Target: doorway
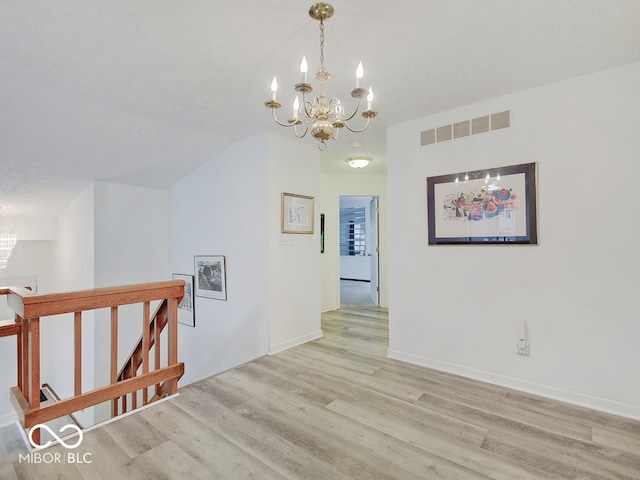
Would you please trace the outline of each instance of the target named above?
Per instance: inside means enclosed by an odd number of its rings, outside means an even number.
[[[379,198],[375,196],[340,196],[340,239],[340,308],[370,306],[376,306],[380,305],[379,284],[379,210],[378,206]]]

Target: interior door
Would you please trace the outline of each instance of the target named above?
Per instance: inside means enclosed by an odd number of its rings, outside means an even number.
[[[368,230],[370,233],[368,245],[368,254],[370,258],[371,267],[370,268],[370,297],[376,305],[380,305],[379,292],[379,220],[378,197],[373,196],[371,199],[369,206],[369,221]]]

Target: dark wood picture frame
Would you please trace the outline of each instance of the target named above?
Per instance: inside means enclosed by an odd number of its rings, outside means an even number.
[[[523,164],[437,176],[427,178],[427,199],[428,241],[429,245],[455,244],[537,244],[537,204],[536,163]]]

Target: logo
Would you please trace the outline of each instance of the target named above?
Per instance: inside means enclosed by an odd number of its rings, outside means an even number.
[[[33,426],[29,432],[28,438],[29,442],[36,450],[40,450],[46,448],[51,445],[54,441],[49,440],[44,445],[39,445],[33,441],[33,436],[34,432],[39,429],[41,430],[45,430],[66,449],[75,449],[83,442],[83,432],[76,424],[67,424],[60,429],[61,433],[70,429],[75,430],[78,435],[78,441],[74,444],[68,444],[49,427],[44,424],[38,424]]]
[[[78,436],[76,443],[66,442],[48,426],[44,424],[37,424],[29,430],[28,438],[29,442],[34,449],[34,451],[25,455],[19,454],[19,463],[50,464],[60,464],[64,463],[71,464],[83,464],[92,463],[92,454],[88,452],[84,453],[76,452],[67,452],[65,456],[59,452],[42,452],[40,451],[48,447],[57,441],[61,445],[68,450],[73,450],[80,446],[83,440],[83,431],[76,424],[68,424],[62,427],[59,432],[61,433],[70,430],[74,430]],[[39,446],[33,439],[33,433],[39,429],[48,432],[54,439],[49,441]]]

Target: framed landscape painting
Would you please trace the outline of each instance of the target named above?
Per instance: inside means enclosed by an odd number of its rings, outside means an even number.
[[[428,243],[432,245],[447,244],[537,244],[536,197],[536,163],[524,164],[431,177],[427,178]]]

